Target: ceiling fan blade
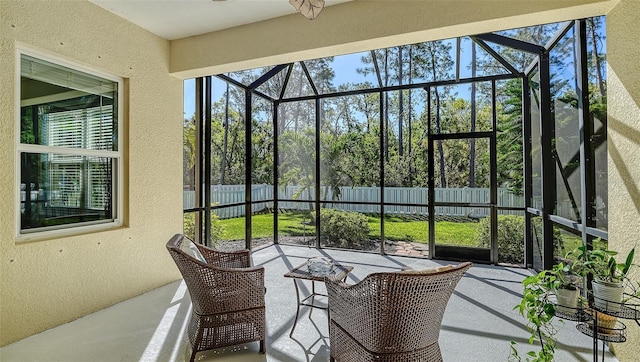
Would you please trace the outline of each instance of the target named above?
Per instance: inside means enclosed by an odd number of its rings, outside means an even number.
[[[309,20],[313,20],[319,15],[325,4],[325,0],[289,0],[290,4],[298,11]]]

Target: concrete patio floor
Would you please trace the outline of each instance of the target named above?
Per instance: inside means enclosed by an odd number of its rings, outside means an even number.
[[[185,330],[190,308],[189,295],[183,281],[177,281],[103,310],[4,347],[0,349],[0,360],[4,362],[93,361],[183,361],[189,359],[190,349]],[[197,353],[196,361],[329,361],[329,343],[326,311],[314,310],[312,317],[308,318],[308,308],[304,308],[292,338],[289,337],[296,310],[296,296],[292,279],[282,277],[289,270],[313,256],[328,256],[343,264],[355,266],[347,281],[351,284],[360,281],[370,273],[380,271],[396,271],[404,267],[421,268],[448,263],[442,261],[324,249],[320,250],[305,247],[273,245],[253,252],[254,264],[265,266],[267,330],[267,354],[258,354],[258,342],[230,348]],[[526,343],[529,336],[522,317],[513,308],[521,298],[521,279],[531,274],[528,270],[475,264],[461,280],[450,300],[444,317],[439,341],[445,361],[468,361],[481,362],[508,361],[511,340],[518,342],[521,354],[534,348]],[[592,361],[592,339],[576,330],[574,322],[559,323],[557,361]],[[606,348],[605,361],[617,361]],[[310,282],[305,282],[303,293],[311,291]]]

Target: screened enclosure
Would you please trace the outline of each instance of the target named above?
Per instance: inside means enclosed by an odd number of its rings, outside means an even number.
[[[407,252],[426,257],[547,267],[566,252],[595,238],[607,239],[606,94],[604,17],[600,17],[388,48],[209,76],[185,81],[184,158],[184,233],[205,244],[253,248],[266,243],[290,243],[315,247],[344,248],[385,254]]]

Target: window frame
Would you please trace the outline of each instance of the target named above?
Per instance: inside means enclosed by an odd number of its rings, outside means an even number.
[[[19,44],[16,48],[15,69],[15,95],[14,118],[15,122],[14,131],[15,156],[14,188],[16,192],[14,201],[15,215],[15,234],[16,242],[28,242],[96,232],[118,228],[123,225],[124,165],[123,129],[124,121],[124,78],[90,68],[68,60]],[[86,148],[75,148],[21,143],[21,60],[23,55],[29,56],[47,62],[108,80],[117,84],[116,95],[117,116],[116,125],[117,150],[94,150]],[[21,157],[23,153],[70,155],[89,157],[105,157],[114,160],[115,164],[112,186],[113,218],[106,220],[73,223],[55,226],[47,226],[23,230],[21,216],[21,174],[22,170]]]

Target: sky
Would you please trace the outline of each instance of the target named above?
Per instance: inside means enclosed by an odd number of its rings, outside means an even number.
[[[373,81],[371,74],[367,77],[356,72],[356,67],[362,66],[361,57],[364,53],[356,53],[334,57],[334,61],[332,64],[335,74],[334,85],[343,84],[349,82],[355,83],[362,82],[366,80]],[[188,79],[184,81],[184,117],[189,118],[195,114],[195,79]],[[226,88],[222,82],[214,78],[212,99],[217,100],[222,97]]]
[[[359,67],[363,67],[362,56],[368,54],[366,52],[343,55],[334,57],[332,65],[335,75],[333,82],[334,86],[336,86],[347,83],[360,83],[368,81],[374,84],[378,83],[375,75],[370,73],[367,77],[355,71]],[[460,64],[459,74],[460,78],[471,78],[471,73],[470,67],[471,61],[471,39],[468,37],[462,37],[460,47]],[[184,118],[191,118],[195,112],[195,79],[188,79],[184,81]],[[214,77],[212,100],[219,100],[226,90],[226,86],[224,82]],[[462,98],[469,98],[469,87],[460,86],[455,89]],[[452,48],[450,55],[452,59],[456,60],[456,38],[445,40],[450,43]],[[479,59],[487,53],[479,47],[476,47]],[[478,69],[478,76],[487,75],[483,73],[482,69]],[[600,26],[604,27],[604,20]],[[606,52],[606,48],[602,51]],[[423,80],[415,80],[419,82]]]
[[[362,53],[357,53],[335,56],[332,65],[335,75],[333,82],[334,86],[347,83],[361,83],[368,81],[374,84],[378,83],[377,78],[373,73],[366,76],[356,71],[356,69],[363,66],[361,58],[368,53],[364,52]],[[195,79],[189,79],[184,81],[184,118],[190,118],[195,113]],[[460,78],[467,78],[471,76],[470,67],[470,38],[466,37],[462,40],[461,47]],[[222,97],[226,88],[223,82],[214,77],[213,92],[212,100],[217,100]],[[447,40],[452,46],[451,55],[452,59],[456,59],[455,48],[456,48],[455,39]],[[469,97],[469,92],[462,89],[463,87],[458,87],[458,91],[464,93]],[[483,52],[478,47],[478,53]],[[478,75],[483,75],[479,70]],[[466,95],[460,94],[464,97]]]

